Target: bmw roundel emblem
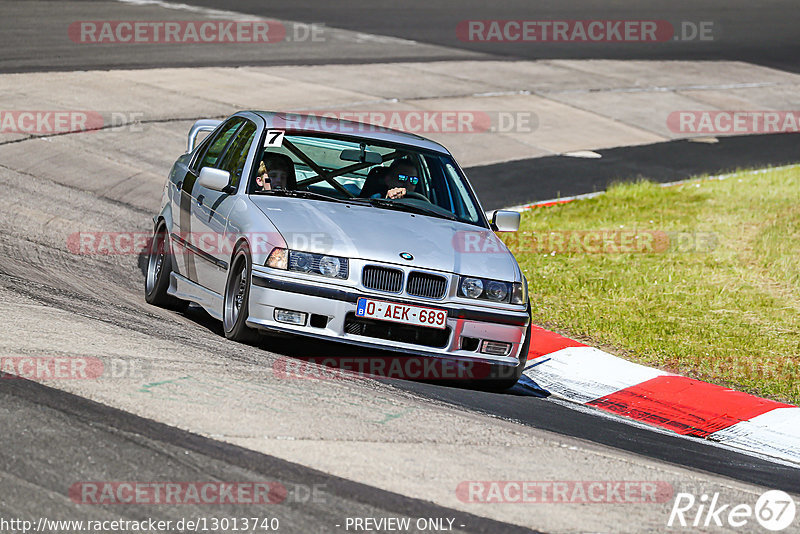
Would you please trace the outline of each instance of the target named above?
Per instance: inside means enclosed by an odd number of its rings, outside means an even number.
[[[403,252],[399,254],[402,259],[409,260],[409,261],[414,259],[413,255],[407,252]]]

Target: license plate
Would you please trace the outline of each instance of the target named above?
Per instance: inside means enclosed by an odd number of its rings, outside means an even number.
[[[395,303],[364,298],[358,298],[356,316],[361,317],[394,322],[441,329],[446,328],[447,311],[439,309]]]

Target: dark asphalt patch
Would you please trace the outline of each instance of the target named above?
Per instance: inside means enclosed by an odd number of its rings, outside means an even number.
[[[464,170],[486,210],[520,205],[532,202],[601,191],[614,182],[631,182],[642,178],[661,183],[678,181],[705,174],[713,175],[737,170],[778,166],[800,162],[800,135],[792,133],[720,137],[718,143],[691,142],[685,139],[640,146],[596,150],[603,158],[592,159],[563,156],[541,157],[468,168]]]

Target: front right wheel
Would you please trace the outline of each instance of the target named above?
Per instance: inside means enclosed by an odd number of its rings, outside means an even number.
[[[172,269],[171,256],[166,225],[162,222],[157,228],[150,243],[145,282],[145,301],[156,306],[180,310],[186,308],[187,303],[168,294],[167,290],[169,286]]]
[[[258,340],[259,336],[258,332],[250,328],[245,324],[249,314],[250,277],[252,268],[252,262],[249,247],[245,244],[240,244],[236,249],[231,262],[224,294],[223,313],[223,324],[225,336],[229,339],[244,343],[253,343]]]

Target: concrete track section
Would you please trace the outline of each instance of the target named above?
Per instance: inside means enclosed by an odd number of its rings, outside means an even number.
[[[36,136],[51,136],[53,163],[87,150],[100,153],[88,163],[93,168],[139,175],[139,182],[158,177],[137,193],[159,192],[165,169],[183,147],[190,122],[200,118],[225,117],[241,109],[299,111],[367,121],[416,133],[443,143],[467,167],[621,147],[648,145],[690,136],[707,138],[709,134],[675,131],[668,118],[680,110],[794,110],[800,75],[734,62],[707,63],[699,62],[545,61],[504,62],[445,61],[429,63],[393,63],[354,65],[128,70],[3,75],[4,93],[0,95],[0,144]],[[71,124],[54,125],[55,112],[88,117],[81,122],[88,128],[104,128],[116,134],[113,145],[99,145],[97,136],[82,141],[80,146],[50,134],[69,131]],[[763,163],[762,150],[736,151],[737,165],[752,155],[757,165]],[[643,160],[643,172],[651,170],[660,153],[651,150]],[[30,157],[24,147],[6,146],[3,151],[20,151],[18,162]],[[719,148],[683,147],[687,155],[698,151],[719,152]],[[31,168],[40,161],[49,162],[48,157],[30,161]],[[672,164],[672,153],[660,161]],[[114,158],[106,157],[109,150],[117,150]],[[625,170],[636,167],[635,159]]]

